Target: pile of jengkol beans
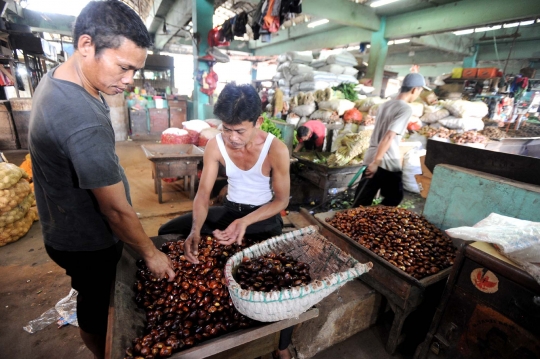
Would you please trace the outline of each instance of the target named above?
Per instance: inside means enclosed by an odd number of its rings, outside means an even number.
[[[455,257],[455,250],[450,239],[420,215],[404,209],[384,206],[375,206],[373,207],[360,207],[336,213],[333,219],[325,219],[328,223],[380,257],[417,279],[421,279],[428,276],[433,275],[444,269],[453,265]]]
[[[228,258],[244,248],[237,245],[223,246],[218,244],[213,237],[205,237],[199,245],[199,264],[192,264],[184,257],[184,241],[165,242],[160,249],[172,259],[175,268],[176,276],[173,282],[155,279],[148,270],[142,260],[137,262],[138,269],[136,274],[137,280],[134,286],[136,293],[135,299],[138,306],[145,310],[147,322],[143,336],[133,339],[133,346],[126,350],[126,358],[149,359],[166,358],[175,352],[189,348],[200,342],[238,329],[251,326],[253,321],[238,312],[234,307],[225,283],[223,271]]]
[[[245,289],[266,292],[277,291],[297,286],[306,285],[312,281],[309,272],[310,268],[309,264],[298,261],[284,253],[276,254],[272,252],[267,255],[252,259],[244,257],[237,271],[235,278],[240,286]]]

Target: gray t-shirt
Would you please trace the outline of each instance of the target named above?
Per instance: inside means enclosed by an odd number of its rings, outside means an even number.
[[[53,78],[54,69],[46,74],[38,85],[34,95],[29,127],[29,148],[32,160],[34,186],[37,205],[45,243],[57,250],[70,251],[88,251],[104,249],[115,244],[118,240],[113,234],[105,218],[100,211],[96,198],[90,190],[123,182],[126,190],[126,196],[130,204],[129,186],[122,167],[115,152],[115,137],[110,118],[109,107],[101,96],[101,101],[92,96],[82,87],[74,83]]]
[[[392,172],[397,172],[401,171],[401,166],[399,146],[402,136],[406,129],[409,120],[412,114],[412,110],[408,103],[402,100],[390,100],[379,106],[374,131],[371,137],[369,147],[364,158],[364,163],[368,166],[374,159],[380,142],[388,130],[397,133],[389,149],[383,157],[380,167]]]

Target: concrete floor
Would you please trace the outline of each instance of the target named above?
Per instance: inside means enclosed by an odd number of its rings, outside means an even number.
[[[36,221],[27,235],[16,242],[0,248],[0,334],[0,358],[19,359],[63,358],[68,359],[91,359],[92,355],[84,346],[78,334],[78,327],[68,326],[58,329],[54,323],[32,335],[22,329],[29,321],[37,318],[69,293],[71,287],[69,279],[63,270],[50,260],[44,249],[40,223]],[[150,164],[140,147],[143,142],[119,142],[117,146],[117,152],[129,180],[133,205],[140,217],[146,233],[150,236],[155,236],[160,225],[179,214],[192,210],[192,201],[181,191],[182,181],[166,185],[164,189],[164,203],[160,205],[154,192]],[[316,359],[336,358],[345,359],[376,358],[408,358],[407,354],[388,355],[384,350],[389,320],[381,320],[380,324],[316,355]],[[18,165],[23,161],[26,151],[4,151],[5,155],[9,161]],[[415,196],[414,201],[422,203]]]

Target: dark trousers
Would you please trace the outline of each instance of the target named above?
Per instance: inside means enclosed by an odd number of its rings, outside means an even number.
[[[106,335],[111,288],[114,282],[117,263],[122,255],[123,245],[121,240],[117,244],[105,249],[94,251],[59,251],[47,245],[44,246],[51,259],[61,267],[66,270],[66,274],[71,277],[71,284],[72,288],[78,291],[77,300],[77,316],[79,327],[86,333],[98,335]]]
[[[226,229],[234,220],[241,218],[261,207],[235,203],[225,199],[223,206],[210,207],[208,213],[207,217],[201,229],[201,235],[212,235],[212,232],[217,229],[222,230]],[[245,237],[251,241],[258,242],[265,240],[274,236],[282,234],[283,222],[279,213],[277,215],[251,225],[247,227]],[[170,234],[179,234],[187,237],[190,233],[193,221],[192,213],[188,213],[171,220],[160,227],[158,233],[159,235]],[[281,331],[279,346],[279,350],[285,350],[291,342],[293,327],[289,327]]]
[[[402,179],[402,172],[392,172],[379,167],[375,175],[371,178],[363,177],[360,181],[356,190],[355,197],[355,201],[352,207],[364,206],[368,206],[372,205],[373,200],[380,188],[381,194],[384,198],[381,204],[387,206],[398,206],[404,197]]]
[[[210,207],[208,213],[207,217],[201,229],[201,234],[206,235],[211,235],[215,229],[224,230],[235,220],[241,218],[258,209],[261,206],[256,206],[234,203],[225,199],[223,206]],[[247,227],[245,237],[253,241],[258,242],[262,241],[274,236],[282,234],[283,222],[279,213],[274,216],[251,225]],[[173,219],[169,221],[160,227],[158,233],[159,235],[170,234],[179,234],[184,236],[188,236],[191,230],[193,221],[192,212]]]

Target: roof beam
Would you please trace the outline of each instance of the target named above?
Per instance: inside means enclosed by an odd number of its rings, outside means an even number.
[[[471,46],[472,48],[473,43],[472,39],[466,38],[462,38],[453,34],[436,34],[432,35],[411,38],[411,45],[420,45],[429,47],[435,49],[463,55],[468,56],[472,55]]]
[[[357,42],[367,42],[371,40],[371,31],[357,28],[347,27],[342,27],[333,30],[321,32],[315,34],[294,39],[261,48],[255,49],[254,54],[256,56],[261,56],[276,55],[290,51],[303,51],[342,46]]]
[[[380,20],[373,8],[347,0],[334,0],[330,2],[327,0],[308,0],[302,2],[302,9],[303,13],[330,20],[340,24],[356,27],[372,31],[377,31],[380,26]]]
[[[386,28],[385,37],[389,39],[417,36],[429,34],[445,32],[480,26],[500,22],[506,22],[518,19],[531,18],[540,15],[540,1],[536,0],[465,0],[436,7],[402,14],[388,17]]]
[[[11,19],[18,24],[23,24],[29,26],[33,29],[46,32],[71,36],[72,34],[72,27],[77,17],[57,14],[43,13],[25,9],[23,10],[24,18],[14,17]]]
[[[161,51],[167,43],[175,34],[182,27],[187,23],[192,16],[192,0],[177,0],[171,8],[165,17],[165,21],[168,27],[175,27],[169,30],[167,34],[161,33],[161,29],[156,32],[154,42],[154,48]]]
[[[519,36],[516,38],[516,42],[538,40],[540,40],[540,25],[529,25],[531,26],[520,27],[518,32],[518,27],[509,28],[481,33],[477,33],[471,36],[475,44],[489,44],[494,42],[495,40],[497,44],[508,42],[512,42],[514,39],[513,35],[517,32]],[[483,38],[485,40],[480,40]]]
[[[322,32],[329,31],[340,28],[343,28],[343,26],[335,23],[330,23],[325,24],[321,25],[314,28],[308,28],[306,23],[301,23],[295,26],[292,26],[286,29],[278,31],[279,32],[273,34],[271,42],[262,42],[260,39],[255,41],[250,41],[249,44],[251,49],[257,49],[262,48],[268,46],[273,46],[279,43],[292,40],[298,38],[306,36],[310,36],[317,33]]]
[[[449,63],[462,63],[464,56],[459,54],[451,54],[441,51],[424,50],[420,51],[416,51],[414,56],[408,56],[408,53],[399,53],[389,54],[386,61],[385,66],[390,66],[411,65],[415,64],[422,65],[431,65]],[[506,61],[511,46],[510,42],[498,45],[497,52],[492,44],[479,46],[477,61],[485,62],[488,61],[500,61],[501,65]],[[516,42],[510,56],[510,60],[540,58],[540,52],[537,41],[525,41],[523,42]]]

